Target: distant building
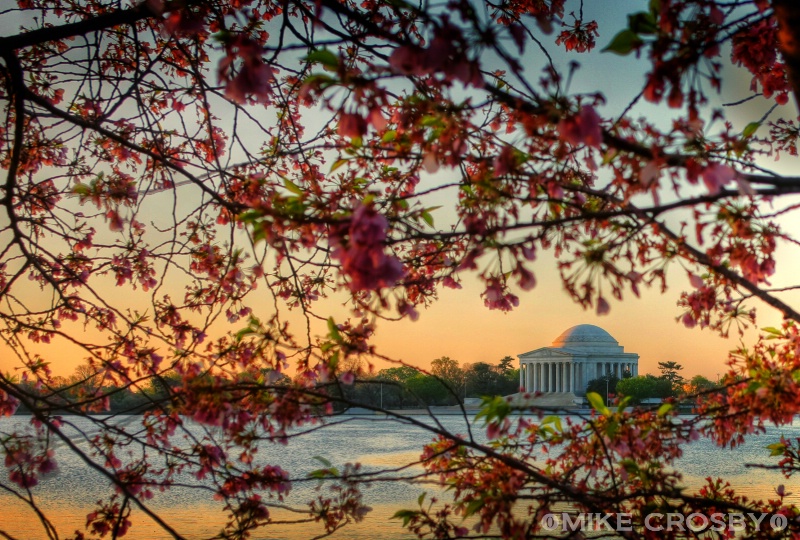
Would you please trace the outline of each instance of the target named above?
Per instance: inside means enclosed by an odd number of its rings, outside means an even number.
[[[555,339],[550,347],[544,347],[518,355],[520,363],[520,386],[527,392],[557,393],[566,394],[584,394],[589,381],[611,373],[622,379],[623,372],[628,371],[634,376],[638,375],[638,354],[625,352],[622,346],[607,332],[601,328],[593,325],[583,324],[568,329]]]

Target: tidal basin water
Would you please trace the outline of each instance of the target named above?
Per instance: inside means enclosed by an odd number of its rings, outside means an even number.
[[[290,472],[292,478],[303,478],[311,471],[322,467],[316,456],[324,457],[335,466],[356,462],[371,470],[390,468],[418,460],[423,445],[431,441],[430,431],[372,416],[341,417],[343,423],[305,434],[284,445],[262,444],[257,461],[277,465]],[[766,434],[750,437],[744,445],[732,450],[720,449],[707,440],[700,439],[688,446],[677,468],[683,473],[686,485],[698,486],[706,476],[726,478],[741,494],[763,499],[774,495],[776,485],[785,484],[791,502],[800,503],[800,481],[784,479],[777,471],[746,468],[745,463],[773,464],[766,446],[779,440],[781,435],[791,438],[800,437],[800,420],[791,425],[769,428]],[[110,493],[108,482],[62,445],[57,451],[58,470],[48,475],[33,491],[42,508],[57,528],[60,537],[70,536],[76,529],[83,530],[87,513],[91,511],[95,502]],[[391,516],[400,508],[414,508],[420,492],[437,493],[436,487],[415,485],[403,482],[379,482],[366,489],[365,498],[372,510],[362,523],[349,526],[334,534],[333,538],[360,540],[387,540],[411,538]],[[173,527],[190,539],[210,538],[219,533],[225,519],[221,504],[214,502],[207,491],[187,488],[174,488],[165,493],[158,493],[148,504]],[[0,490],[0,529],[14,538],[33,540],[47,537],[34,513],[11,494]],[[319,524],[273,525],[254,534],[253,538],[290,539],[311,538],[323,532]],[[135,510],[132,527],[125,538],[154,540],[172,538],[140,512]],[[308,501],[317,495],[317,481],[302,483],[293,487],[291,501]],[[463,416],[450,415],[437,418],[444,427],[453,432],[465,433],[467,428]],[[27,422],[29,417],[13,417],[0,419],[0,436]],[[91,431],[93,427],[85,418],[64,417],[77,428]],[[478,442],[485,441],[484,431],[478,426],[473,426],[473,433]],[[122,417],[118,422],[135,425],[139,417]],[[432,418],[420,416],[418,420],[431,424]],[[421,470],[412,468],[402,473],[409,475]]]

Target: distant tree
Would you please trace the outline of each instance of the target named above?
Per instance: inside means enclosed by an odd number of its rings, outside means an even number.
[[[102,386],[102,381],[97,369],[88,364],[84,363],[76,367],[72,375],[67,380],[67,386],[79,387],[86,391],[91,392],[96,390]]]
[[[458,402],[459,398],[463,396],[465,380],[464,375],[464,371],[459,365],[457,361],[446,356],[444,356],[431,361],[431,374],[442,380],[451,391],[447,401],[450,405]]]
[[[452,394],[444,385],[441,379],[434,376],[418,373],[417,375],[406,382],[406,387],[416,400],[416,405],[441,405],[450,404],[454,402]]]
[[[596,393],[602,397],[607,406],[611,402],[610,396],[616,393],[616,387],[620,380],[618,377],[612,374],[607,374],[588,382],[586,391],[587,393],[592,392]]]
[[[493,365],[483,362],[479,362],[465,366],[466,394],[469,397],[474,397],[506,395],[514,393],[518,391],[519,384],[518,379],[519,375],[517,370],[511,369],[507,370],[503,370],[500,365]]]
[[[172,390],[181,386],[183,382],[181,375],[173,370],[170,370],[149,379],[149,384],[142,390],[147,394],[158,397],[169,396]]]
[[[408,384],[411,379],[420,375],[419,369],[408,366],[398,366],[390,368],[381,369],[374,378],[378,383],[379,400],[381,391],[383,394],[383,403],[384,407],[397,407],[402,408],[408,406],[413,406],[417,404],[417,400],[410,394]],[[387,382],[382,387],[380,382]]]
[[[354,407],[362,407],[366,406],[373,407],[394,407],[398,406],[397,400],[393,399],[390,393],[396,395],[398,392],[390,392],[391,388],[389,384],[383,385],[374,377],[365,376],[355,379],[352,384],[342,384],[338,385],[338,390],[343,399],[342,401],[349,404],[334,405],[336,411],[343,412],[351,408],[351,404],[358,404]]]
[[[665,398],[674,395],[673,386],[668,380],[650,375],[646,375],[622,379],[616,384],[616,392],[622,396],[631,398],[631,404],[634,405],[640,404],[642,400],[650,398]]]
[[[683,385],[685,380],[679,373],[683,368],[683,366],[674,361],[670,361],[666,362],[659,362],[658,365],[661,374],[660,378],[667,380],[672,385],[673,391],[677,393],[681,391]]]
[[[720,385],[701,375],[695,375],[685,386],[686,393],[690,395],[694,395],[716,389],[720,388]]]
[[[516,362],[514,358],[510,356],[504,356],[500,361],[498,367],[501,372],[507,373],[515,369],[515,364]]]
[[[483,362],[479,362],[466,366],[464,370],[466,385],[466,390],[465,394],[469,397],[488,396],[497,395],[503,379],[500,371],[490,364]]]
[[[502,394],[511,394],[519,392],[520,388],[520,372],[519,368],[515,368],[505,373],[505,384],[507,385],[508,391]]]
[[[376,376],[377,379],[382,380],[393,381],[399,383],[404,383],[419,374],[419,370],[410,366],[400,366],[396,367],[388,368],[379,371]]]

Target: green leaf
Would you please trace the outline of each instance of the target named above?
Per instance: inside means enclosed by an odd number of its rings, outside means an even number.
[[[321,88],[325,88],[337,82],[335,79],[328,75],[323,73],[313,73],[304,79],[303,82],[304,85],[312,86],[316,84]]]
[[[616,435],[619,430],[620,425],[617,421],[613,420],[609,421],[605,427],[605,431],[609,438],[613,439]]]
[[[82,196],[88,195],[90,192],[90,187],[82,183],[78,183],[73,187],[72,192],[75,194]]]
[[[550,415],[542,419],[541,425],[553,424],[556,431],[560,432],[564,430],[563,429],[560,417],[555,415]]]
[[[333,353],[330,358],[328,362],[329,367],[332,372],[335,372],[337,369],[339,361],[339,353],[338,351],[334,353]]]
[[[384,143],[392,142],[393,141],[397,138],[397,134],[396,130],[389,130],[382,136],[381,141]]]
[[[782,442],[774,443],[765,447],[771,451],[770,456],[774,457],[775,456],[779,456],[784,454],[786,447]]]
[[[327,469],[317,469],[319,470],[315,470],[308,473],[308,477],[320,480],[326,479],[325,478],[330,475],[330,471]]]
[[[588,392],[586,395],[587,399],[593,408],[598,412],[607,416],[610,412],[604,402],[603,398],[598,394],[594,392]]]
[[[650,12],[655,16],[658,16],[660,12],[660,0],[650,0],[649,5]]]
[[[408,525],[411,521],[411,520],[421,513],[413,510],[399,510],[389,519],[402,519],[404,527]]]
[[[498,423],[507,417],[511,412],[511,405],[501,396],[495,396],[491,397],[485,396],[482,400],[481,408],[475,417],[476,421],[482,418],[484,419],[484,425],[487,425],[496,419]]]
[[[617,412],[623,412],[626,407],[628,406],[631,401],[631,397],[630,396],[626,396],[621,399],[618,404],[617,408]]]
[[[610,44],[602,52],[612,52],[621,55],[627,55],[637,47],[643,43],[640,37],[636,33],[629,29],[625,29],[617,34],[612,40]]]
[[[288,190],[300,196],[304,195],[303,194],[303,190],[289,179],[284,179],[284,187]]]
[[[329,332],[329,336],[334,342],[340,343],[343,341],[337,325],[332,317],[327,319],[327,324]]]
[[[673,404],[669,403],[663,403],[659,408],[657,412],[657,416],[662,417],[666,415],[668,413],[673,409]]]
[[[321,456],[313,456],[313,459],[321,463],[325,468],[312,471],[308,473],[308,477],[323,480],[330,477],[335,477],[339,475],[338,469],[332,467],[332,463],[328,460]]]
[[[434,226],[433,218],[431,212],[438,210],[442,206],[433,206],[427,208],[423,210],[421,216],[428,225],[432,227]]]
[[[330,461],[323,457],[318,455],[316,455],[311,458],[319,462],[325,466],[325,467],[329,468],[333,465]]]
[[[331,173],[333,172],[348,162],[350,160],[342,158],[335,161],[331,167],[330,171]]]
[[[613,163],[620,154],[618,151],[614,151],[610,150],[603,155],[602,160],[602,164],[605,165],[609,165],[609,164]]]
[[[318,63],[333,70],[338,69],[339,63],[339,59],[337,55],[328,49],[319,49],[312,51],[306,56],[305,60],[309,63]]]
[[[427,127],[440,124],[441,122],[440,117],[431,115],[426,115],[419,121],[419,125]]]
[[[742,134],[744,138],[748,138],[755,134],[761,125],[759,122],[750,122],[744,129]]]
[[[211,34],[211,38],[216,42],[226,44],[231,40],[232,34],[230,31],[224,29]]]
[[[655,34],[658,29],[655,18],[652,13],[644,12],[639,12],[634,14],[628,15],[629,29],[636,34]]]
[[[767,333],[779,335],[783,334],[781,330],[775,327],[764,327],[760,329]]]
[[[258,210],[251,209],[240,213],[237,217],[238,221],[253,224],[258,218],[262,217],[262,212]]]
[[[464,512],[464,518],[468,517],[474,514],[483,507],[485,503],[482,499],[473,499],[467,506]]]

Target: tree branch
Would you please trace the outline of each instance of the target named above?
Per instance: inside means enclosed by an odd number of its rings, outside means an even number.
[[[8,37],[0,38],[0,50],[3,54],[20,49],[58,40],[71,38],[121,25],[132,25],[141,20],[158,16],[147,7],[146,2],[143,2],[136,7],[95,16],[78,22],[55,27],[44,27],[28,32]]]

